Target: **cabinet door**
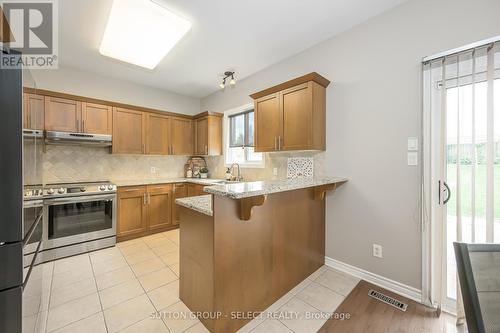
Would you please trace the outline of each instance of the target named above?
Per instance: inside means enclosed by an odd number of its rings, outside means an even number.
[[[112,149],[113,153],[130,154],[141,154],[145,153],[145,149],[144,116],[143,112],[120,108],[113,108],[113,145]]]
[[[280,150],[300,150],[309,149],[311,142],[311,129],[312,107],[312,88],[308,82],[285,90],[281,92],[281,106],[283,117],[283,133],[280,144]]]
[[[172,224],[171,208],[172,204],[172,185],[168,184],[166,185],[152,185],[147,187],[148,219],[148,224],[149,230],[154,230],[163,228],[168,226]]]
[[[44,111],[45,107],[44,102],[44,96],[33,94],[27,94],[27,92],[24,96],[24,101],[23,128],[29,129],[40,130],[44,130]]]
[[[154,114],[147,114],[146,131],[146,153],[153,155],[166,155],[170,154],[170,119],[165,116]]]
[[[80,132],[81,102],[73,100],[59,98],[47,96],[45,98],[45,129],[52,131],[75,132]]]
[[[179,220],[180,222],[178,211],[179,213],[178,207],[175,203],[175,199],[179,198],[183,198],[188,196],[187,189],[187,184],[183,183],[179,183],[174,185],[173,195],[172,210],[172,216],[173,224],[179,224]]]
[[[183,118],[177,118],[173,117],[175,118],[171,118],[171,138],[172,154],[179,155],[193,155],[193,125],[192,120]]]
[[[118,203],[117,236],[119,237],[135,235],[139,235],[147,231],[147,209],[146,186],[139,186],[137,187],[124,187],[118,189]]]
[[[85,133],[96,134],[112,134],[112,107],[104,105],[82,102],[82,120],[81,131]]]
[[[208,155],[208,127],[208,117],[203,118],[199,119],[198,120],[197,118],[195,128],[196,126],[196,133],[195,138],[196,136],[195,153],[197,155]]]
[[[255,109],[254,113],[255,121],[255,136],[254,138],[255,142],[255,152],[261,152],[274,151],[278,149],[278,138],[281,134],[282,122],[280,106],[279,93],[270,95],[257,99],[254,103]]]
[[[208,194],[203,191],[203,188],[207,185],[202,185],[198,184],[188,183],[187,186],[187,197],[204,195]]]

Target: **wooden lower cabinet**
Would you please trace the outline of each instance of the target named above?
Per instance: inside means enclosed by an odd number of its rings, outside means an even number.
[[[168,230],[174,228],[172,221],[172,184],[164,184],[162,185],[136,186],[134,187],[119,187],[118,192],[117,240],[121,241],[139,237],[154,233]]]
[[[119,188],[117,197],[118,201],[117,230],[117,236],[118,240],[132,238],[143,235],[147,230],[147,218],[146,195],[146,186],[139,186],[135,187],[127,187]]]
[[[178,183],[174,185],[173,194],[172,215],[173,224],[178,225],[179,223],[179,209],[178,209],[176,204],[175,203],[175,199],[180,198],[188,197],[188,185],[190,184],[182,183]]]
[[[187,186],[187,196],[189,197],[194,196],[198,196],[208,194],[204,192],[203,189],[206,185],[196,184],[192,183],[188,183]]]

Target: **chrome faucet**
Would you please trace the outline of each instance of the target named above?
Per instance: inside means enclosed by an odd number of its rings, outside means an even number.
[[[231,173],[232,179],[235,179],[236,181],[240,181],[244,178],[241,175],[240,165],[237,163],[233,163],[230,168],[231,169]],[[233,168],[236,164],[238,172],[237,177],[234,177],[233,174]]]

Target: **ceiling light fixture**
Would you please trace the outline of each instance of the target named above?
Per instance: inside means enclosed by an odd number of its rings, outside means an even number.
[[[191,23],[152,1],[140,0],[114,0],[107,24],[99,50],[102,55],[114,58],[119,60],[150,69],[154,69],[158,64],[191,28]]]
[[[233,71],[226,71],[225,73],[224,71],[223,79],[219,86],[222,89],[224,89],[226,85],[226,79],[227,81],[230,77],[229,85],[233,87],[236,85],[236,81],[234,77],[235,72]]]

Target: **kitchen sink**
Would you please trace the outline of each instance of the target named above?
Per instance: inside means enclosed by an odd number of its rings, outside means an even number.
[[[225,181],[220,181],[213,183],[218,185],[222,185],[237,184],[242,182],[240,181],[231,181],[223,180]]]

